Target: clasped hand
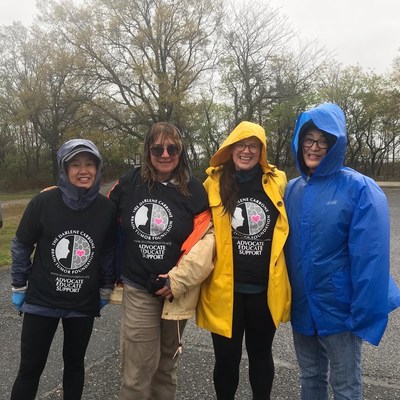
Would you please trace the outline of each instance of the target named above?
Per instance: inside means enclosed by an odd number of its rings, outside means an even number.
[[[170,287],[166,285],[162,287],[162,288],[155,292],[155,295],[163,297],[171,302],[173,299],[173,295]],[[163,274],[158,276],[160,277],[158,278],[163,278],[167,279],[168,278],[168,274]]]

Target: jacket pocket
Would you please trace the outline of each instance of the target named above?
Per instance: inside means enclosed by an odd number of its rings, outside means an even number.
[[[334,287],[335,293],[335,297],[338,303],[343,306],[348,307],[350,306],[353,293],[352,288],[351,281],[350,272],[351,271],[347,270],[335,272],[332,276],[332,283]]]

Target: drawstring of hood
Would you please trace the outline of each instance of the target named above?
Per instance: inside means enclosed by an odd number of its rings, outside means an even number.
[[[64,143],[57,152],[57,158],[59,173],[58,188],[60,189],[64,203],[70,208],[77,211],[83,210],[91,204],[98,195],[100,188],[100,182],[103,166],[103,161],[99,151],[95,144],[92,141],[83,139],[73,139]],[[92,186],[88,189],[76,187],[76,186],[70,183],[66,169],[66,164],[72,157],[81,152],[87,152],[93,154],[97,160],[97,170],[95,180]]]

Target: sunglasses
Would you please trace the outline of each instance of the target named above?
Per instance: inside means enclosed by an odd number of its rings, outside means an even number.
[[[179,149],[177,145],[173,144],[169,144],[166,148],[161,145],[154,145],[150,147],[150,154],[156,157],[161,157],[163,154],[165,149],[166,149],[169,156],[172,157],[177,156],[179,153]]]

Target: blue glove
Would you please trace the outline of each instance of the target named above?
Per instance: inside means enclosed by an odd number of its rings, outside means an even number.
[[[19,311],[23,304],[25,300],[26,294],[25,292],[13,292],[12,295],[12,301],[14,305],[17,309]]]
[[[109,303],[109,300],[107,299],[100,299],[99,308],[100,310]]]

